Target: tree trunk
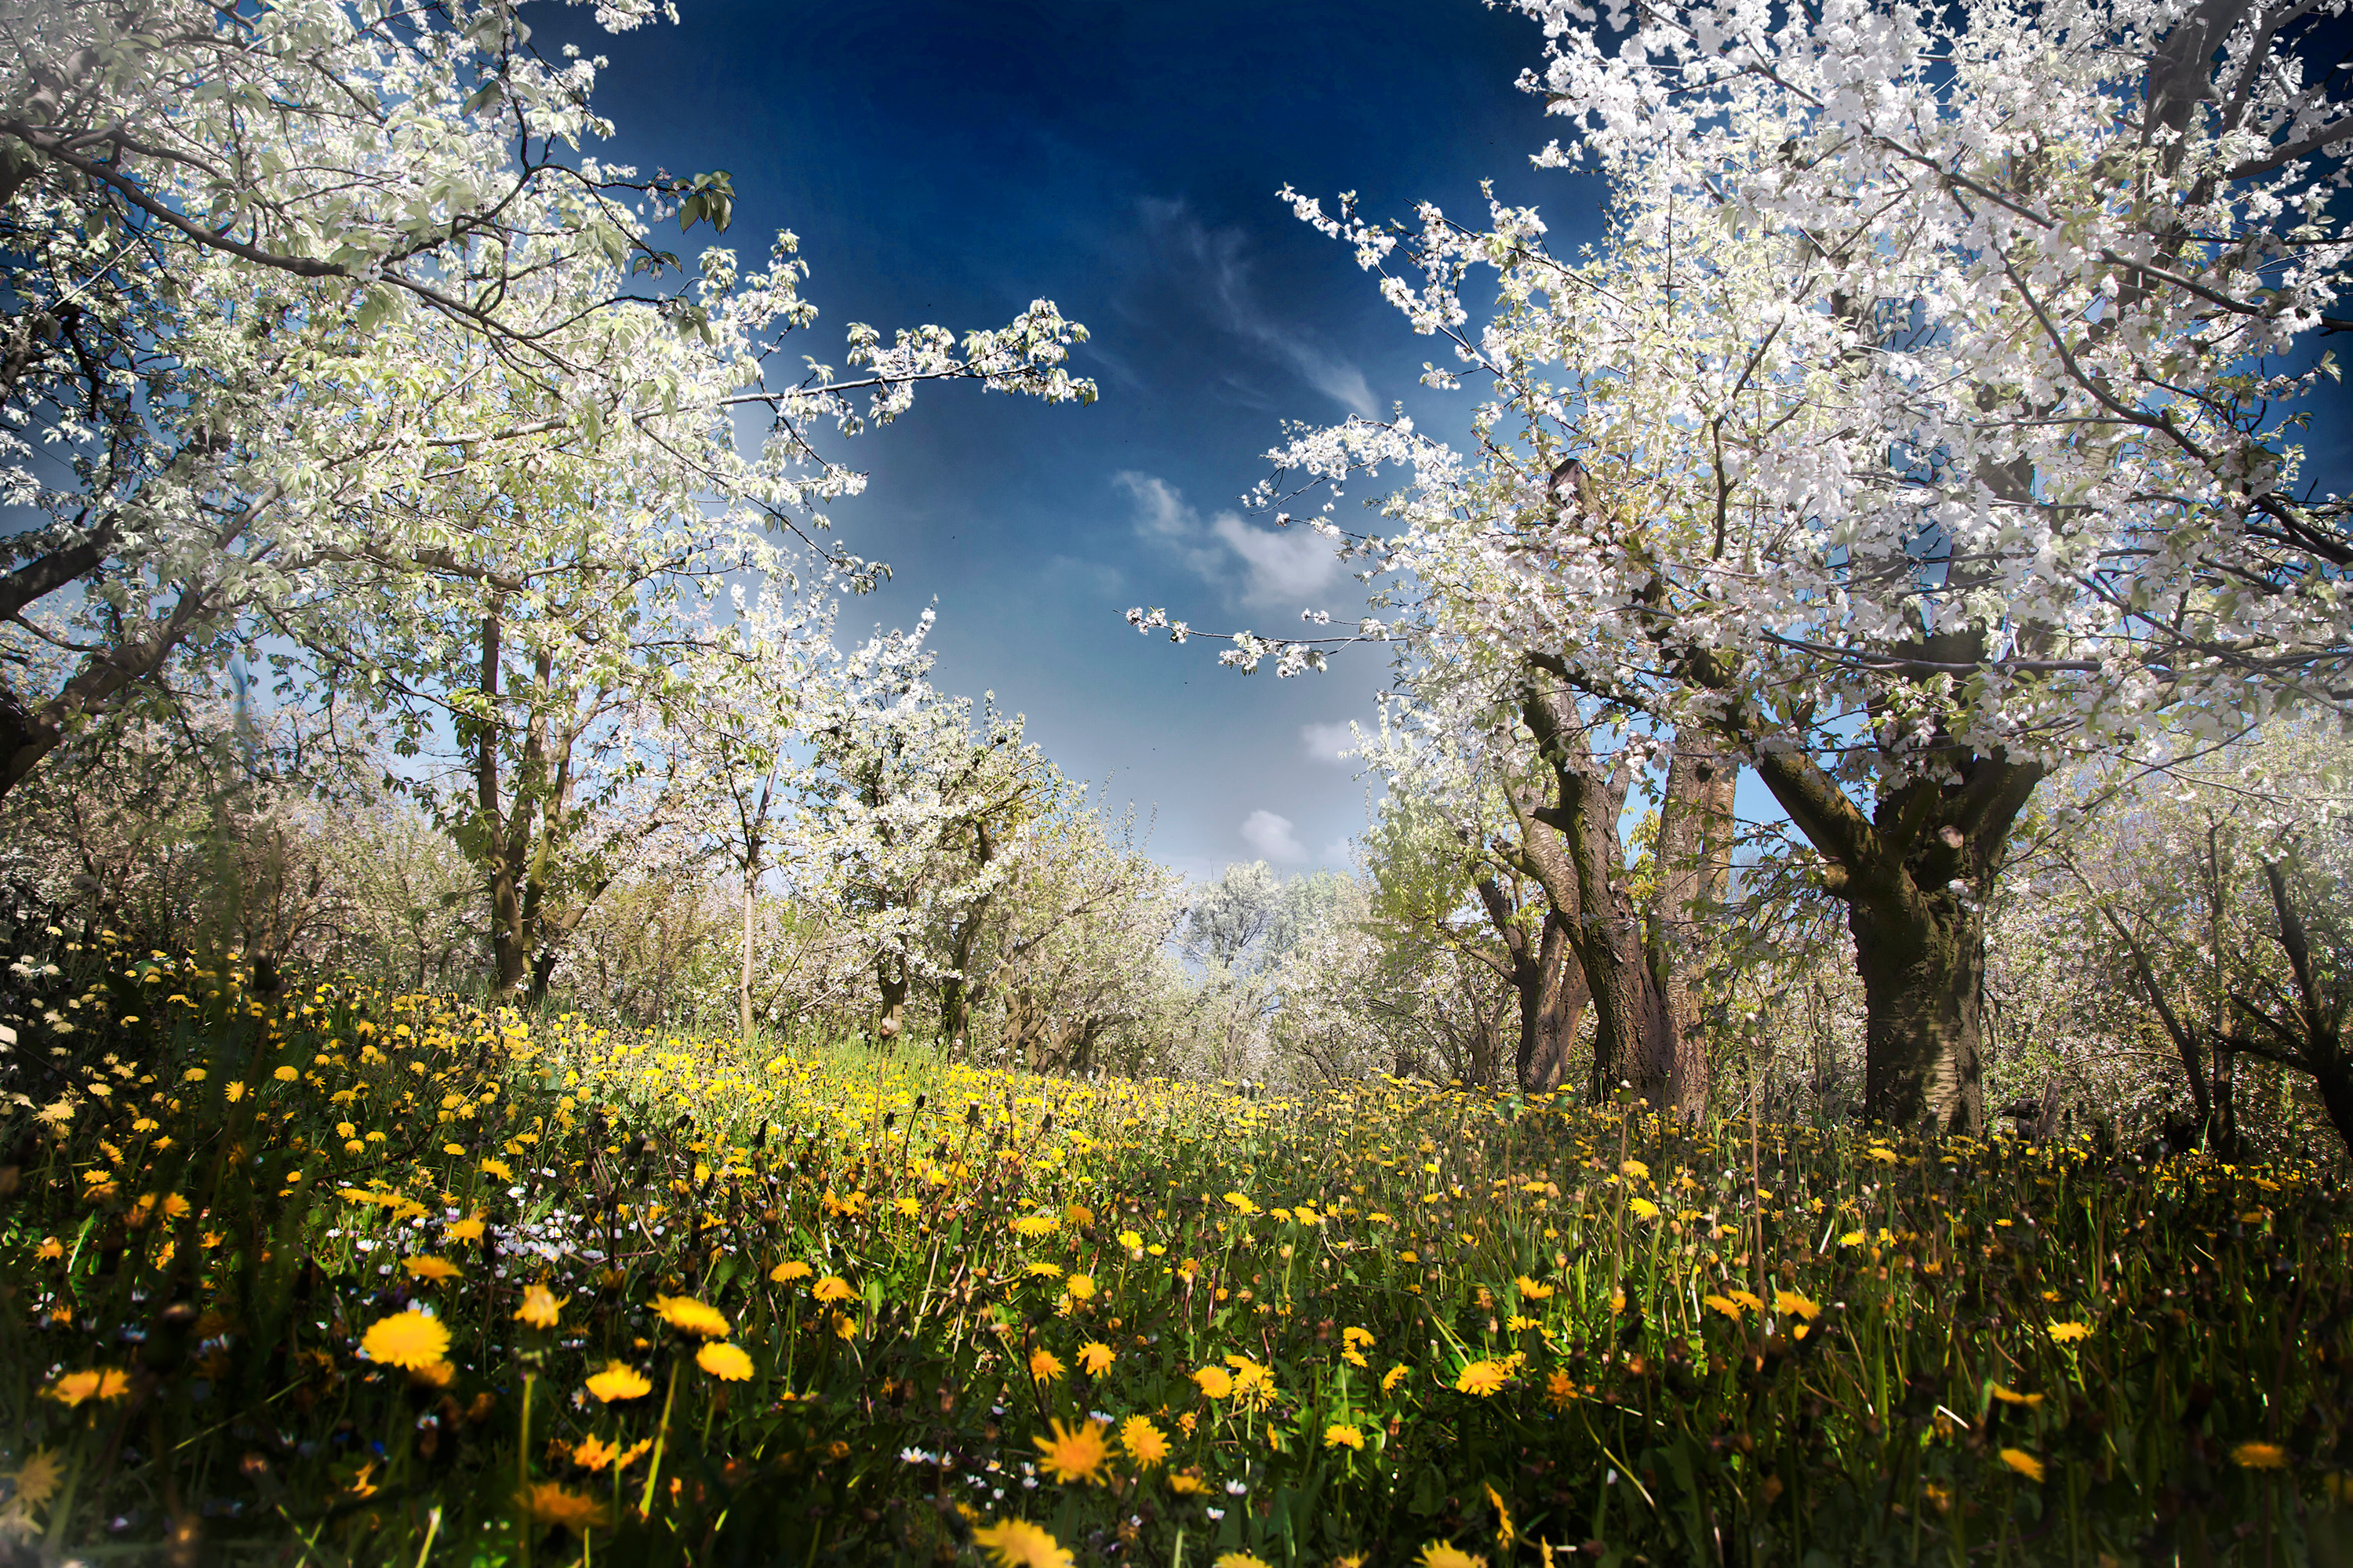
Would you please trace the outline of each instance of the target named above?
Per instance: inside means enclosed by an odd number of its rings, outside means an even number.
[[[1556,1092],[1567,1080],[1569,1052],[1590,994],[1583,969],[1568,948],[1567,927],[1555,912],[1547,912],[1535,958],[1514,980],[1519,1001],[1520,1033],[1514,1076],[1521,1092],[1534,1094]]]
[[[1527,686],[1523,692],[1522,711],[1554,779],[1555,803],[1542,806],[1505,790],[1520,825],[1526,866],[1562,916],[1566,939],[1584,975],[1596,1021],[1591,1090],[1597,1098],[1607,1097],[1624,1080],[1655,1106],[1666,1100],[1672,1049],[1663,999],[1646,959],[1641,922],[1625,884],[1623,846],[1617,827],[1632,775],[1621,763],[1606,774],[1587,745],[1574,705]]]
[[[1982,990],[1985,955],[1983,913],[1947,887],[1927,894],[1907,887],[1849,900],[1849,918],[1866,998],[1866,1116],[1903,1128],[1931,1126],[1947,1132],[1974,1135],[1986,1126],[1980,1072]]]
[[[754,967],[756,874],[747,863],[743,891],[742,951],[739,981],[739,1036],[747,1051],[751,1044],[753,1031],[753,1003],[752,995]],[[756,863],[757,849],[754,845],[754,858]]]
[[[1680,736],[1669,769],[1655,851],[1657,879],[1647,934],[1648,959],[1661,994],[1671,1052],[1667,1077],[1667,1104],[1687,1123],[1704,1118],[1711,1086],[1709,1063],[1693,976],[1713,916],[1728,890],[1736,762],[1697,733]]]

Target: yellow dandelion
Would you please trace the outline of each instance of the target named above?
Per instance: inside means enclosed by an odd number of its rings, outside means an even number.
[[[580,1535],[604,1523],[604,1510],[596,1500],[551,1480],[533,1484],[517,1494],[516,1503],[534,1522],[556,1526]]]
[[[1099,1377],[1113,1363],[1117,1355],[1106,1345],[1099,1341],[1089,1341],[1082,1346],[1078,1353],[1078,1361],[1082,1371],[1092,1377]]]
[[[561,1309],[568,1301],[569,1297],[558,1298],[543,1284],[532,1284],[525,1287],[522,1301],[512,1317],[533,1328],[546,1330],[554,1328],[558,1321]]]
[[[1024,1272],[1028,1277],[1059,1280],[1063,1272],[1060,1266],[1048,1261],[1038,1260],[1026,1264]]]
[[[1409,1367],[1402,1362],[1392,1367],[1388,1372],[1385,1374],[1381,1381],[1380,1388],[1383,1394],[1389,1394],[1409,1374]]]
[[[1105,1424],[1090,1419],[1072,1430],[1058,1418],[1050,1422],[1051,1437],[1035,1436],[1032,1440],[1042,1455],[1041,1465],[1059,1483],[1075,1482],[1100,1484],[1111,1454]]]
[[[2042,1393],[2025,1393],[1996,1384],[1989,1389],[1993,1397],[2000,1403],[2033,1408],[2042,1403],[2045,1396]]]
[[[608,1362],[606,1369],[589,1377],[586,1383],[586,1391],[602,1403],[609,1404],[641,1397],[651,1392],[652,1384],[643,1374],[625,1362],[617,1360]]]
[[[2063,1344],[2079,1341],[2086,1338],[2092,1330],[2090,1325],[2077,1321],[2052,1322],[2049,1327],[2050,1337],[2056,1342]]]
[[[511,1182],[513,1179],[512,1168],[504,1161],[494,1158],[484,1158],[480,1164],[480,1171],[499,1180]]]
[[[1201,1369],[1191,1374],[1192,1379],[1204,1395],[1214,1401],[1227,1398],[1232,1393],[1234,1385],[1232,1376],[1224,1368],[1213,1366]]]
[[[1096,1286],[1091,1276],[1084,1274],[1072,1274],[1065,1282],[1065,1288],[1073,1298],[1082,1301],[1091,1298],[1095,1293]]]
[[[1031,1352],[1028,1360],[1029,1372],[1034,1382],[1048,1383],[1058,1382],[1065,1375],[1065,1365],[1050,1351],[1041,1347]]]
[[[1346,1424],[1334,1424],[1328,1425],[1323,1440],[1327,1447],[1345,1446],[1360,1452],[1365,1445],[1364,1434],[1357,1425]]]
[[[735,1344],[713,1341],[702,1346],[695,1358],[697,1365],[712,1376],[725,1382],[748,1382],[754,1375],[754,1364],[746,1352]]]
[[[723,1339],[733,1331],[727,1318],[714,1308],[691,1297],[656,1297],[651,1304],[657,1315],[673,1329],[708,1340]]]
[[[1148,1417],[1139,1414],[1128,1416],[1122,1424],[1119,1432],[1119,1445],[1132,1463],[1139,1468],[1145,1468],[1165,1462],[1171,1450],[1167,1438]]]
[[[1662,1211],[1657,1204],[1646,1199],[1638,1197],[1630,1200],[1629,1206],[1639,1219],[1646,1221],[1657,1218]],[[1454,1549],[1447,1548],[1450,1552]]]
[[[1528,1300],[1546,1300],[1556,1295],[1556,1287],[1537,1281],[1524,1275],[1517,1277],[1515,1284],[1523,1298]]]
[[[847,1280],[838,1276],[828,1276],[818,1280],[812,1289],[813,1298],[820,1303],[848,1302],[856,1298],[857,1293]]]
[[[1785,1315],[1794,1315],[1809,1323],[1818,1319],[1820,1308],[1819,1303],[1797,1292],[1782,1290],[1777,1292],[1775,1298],[1775,1310]]]
[[[2000,1451],[1999,1457],[2009,1468],[2032,1481],[2039,1483],[2044,1479],[2045,1468],[2042,1461],[2021,1449],[2005,1447]]]
[[[1271,1564],[1247,1552],[1235,1551],[1222,1553],[1213,1560],[1212,1568],[1271,1568]]]
[[[612,1464],[621,1452],[620,1445],[607,1442],[592,1435],[574,1446],[571,1456],[573,1462],[594,1473],[601,1472]]]
[[[2232,1458],[2241,1468],[2270,1470],[2284,1469],[2289,1466],[2290,1457],[2286,1449],[2279,1446],[2262,1442],[2248,1442],[2240,1445],[2232,1451]]]
[[[361,1349],[372,1361],[414,1371],[443,1361],[450,1342],[449,1330],[438,1319],[414,1310],[396,1313],[373,1325],[363,1338]]]
[[[1034,1213],[1017,1217],[1009,1223],[1009,1228],[1025,1240],[1039,1240],[1050,1234],[1060,1225],[1060,1216],[1050,1213]]]
[[[444,1258],[429,1255],[420,1255],[405,1260],[404,1266],[411,1277],[428,1283],[438,1283],[462,1276],[462,1271]]]
[[[448,1223],[444,1228],[444,1234],[449,1240],[468,1243],[480,1241],[485,1234],[485,1223],[478,1215]]]
[[[810,1277],[813,1271],[809,1264],[797,1260],[788,1260],[776,1266],[770,1273],[770,1280],[781,1284],[786,1284]]]
[[[1492,1360],[1482,1360],[1466,1364],[1457,1377],[1454,1386],[1458,1391],[1483,1397],[1490,1396],[1499,1391],[1508,1380],[1510,1372],[1504,1362]]]
[[[1060,1546],[1048,1531],[1021,1520],[1008,1520],[973,1530],[973,1541],[987,1551],[997,1568],[1075,1568],[1072,1552]]]
[[[1486,1568],[1486,1558],[1470,1554],[1448,1543],[1432,1542],[1425,1544],[1420,1553],[1413,1560],[1419,1568]]]
[[[64,1464],[53,1451],[43,1447],[29,1455],[13,1476],[14,1503],[27,1510],[44,1507],[57,1492],[63,1479]]]

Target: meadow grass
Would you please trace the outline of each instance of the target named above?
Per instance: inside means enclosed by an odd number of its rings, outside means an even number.
[[[1633,1106],[1509,1097],[1384,1080],[1281,1097],[1228,1085],[1041,1078],[846,1048],[796,1051],[502,1012],[342,979],[257,997],[239,969],[54,934],[16,975],[50,1000],[16,1045],[21,1097],[0,1150],[0,1552],[29,1561],[364,1563],[2337,1563],[2353,1540],[2345,1426],[2353,1379],[2353,1205],[2323,1169],[2104,1157],[2075,1144],[1909,1140],[1767,1123],[1682,1128]]]

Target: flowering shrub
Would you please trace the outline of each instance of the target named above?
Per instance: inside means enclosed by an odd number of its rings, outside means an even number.
[[[336,980],[259,996],[239,969],[57,936],[14,970],[8,1117],[0,1141],[0,1549],[121,1547],[189,1562],[1680,1562],[2000,1553],[2013,1561],[2287,1551],[2340,1528],[2353,1213],[2317,1170],[2105,1159],[2074,1145],[1907,1142],[1774,1125],[1683,1129],[1633,1107],[1504,1099],[1381,1079],[1279,1100],[1229,1085],[1048,1079],[840,1053],[747,1059],[730,1043],[609,1031]]]

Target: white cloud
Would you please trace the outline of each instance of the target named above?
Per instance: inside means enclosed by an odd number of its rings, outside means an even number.
[[[1301,727],[1300,733],[1304,751],[1311,760],[1345,767],[1349,761],[1341,755],[1355,748],[1356,741],[1349,721],[1339,721],[1332,723],[1309,723]]]
[[[1322,863],[1340,868],[1353,868],[1355,862],[1355,845],[1345,838],[1336,840],[1326,845],[1321,855]]]
[[[1292,820],[1261,809],[1253,810],[1240,826],[1240,832],[1246,842],[1264,859],[1274,863],[1297,863],[1307,859],[1307,853],[1297,838]]]
[[[1250,262],[1243,253],[1245,235],[1235,229],[1209,230],[1190,214],[1183,201],[1145,200],[1142,205],[1160,255],[1185,266],[1195,277],[1197,296],[1214,308],[1219,324],[1287,365],[1303,381],[1362,418],[1377,418],[1379,412],[1367,380],[1358,366],[1326,352],[1294,329],[1270,317],[1257,301],[1250,281]]]
[[[1205,521],[1176,488],[1155,475],[1123,470],[1113,478],[1134,500],[1135,533],[1147,541],[1171,552],[1199,576],[1213,582],[1229,581],[1239,562],[1240,599],[1250,606],[1297,609],[1301,600],[1319,596],[1341,578],[1343,564],[1327,540],[1309,530],[1273,530],[1254,525],[1231,511],[1222,511]]]

